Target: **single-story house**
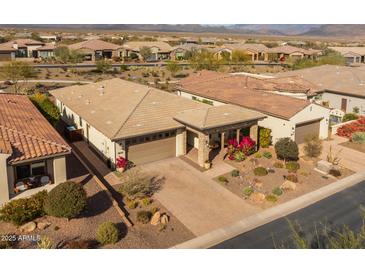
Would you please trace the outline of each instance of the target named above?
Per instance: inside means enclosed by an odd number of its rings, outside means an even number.
[[[41,58],[50,58],[54,57],[55,53],[55,51],[54,53],[56,47],[55,43],[48,43],[43,46],[37,49],[38,53],[38,57]]]
[[[331,108],[340,110],[346,113],[357,112],[361,115],[365,115],[365,67],[363,66],[356,67],[329,65],[324,65],[315,67],[279,73],[274,76],[280,77],[295,76],[308,81],[317,86],[318,100],[327,105]]]
[[[2,93],[0,95],[0,204],[4,203],[21,192],[25,191],[29,188],[43,186],[49,183],[53,183],[57,184],[66,181],[66,160],[65,156],[71,152],[71,149],[58,133],[48,122],[32,103],[27,96]]]
[[[319,50],[309,49],[300,48],[288,45],[284,45],[284,46],[275,47],[270,49],[269,52],[271,54],[275,54],[278,60],[283,61],[284,61],[288,58],[299,59],[307,58],[314,59],[318,57],[321,53],[323,51]]]
[[[83,137],[102,159],[109,163],[111,167],[115,167],[116,159],[122,156],[137,165],[172,157],[184,155],[191,150],[197,151],[197,163],[201,166],[212,157],[212,149],[224,149],[227,144],[228,138],[239,138],[243,132],[250,135],[256,142],[258,137],[257,128],[258,120],[263,119],[265,115],[252,110],[228,104],[223,106],[211,106],[200,102],[194,101],[160,90],[136,83],[117,78],[80,86],[76,85],[50,91],[55,98],[55,102],[61,113],[62,119],[68,124],[82,130]]]
[[[133,54],[141,60],[144,58],[140,55],[140,50],[143,48],[149,48],[151,51],[151,55],[148,59],[147,61],[151,61],[168,60],[170,59],[170,55],[173,50],[173,49],[168,43],[164,42],[156,41],[157,42],[143,41],[130,41],[132,42],[127,42],[121,47],[123,47],[122,56],[124,58],[132,58],[133,60]]]
[[[69,45],[68,48],[72,50],[76,50],[85,56],[85,60],[89,60],[93,61],[101,59],[110,59],[114,57],[120,57],[120,52],[121,46],[116,44],[110,43],[102,40],[92,39],[94,40],[89,40]]]
[[[37,49],[45,45],[45,43],[31,39],[18,39],[10,41],[0,44],[0,60],[7,61],[12,60],[16,58],[38,58],[38,53]]]
[[[329,47],[329,49],[333,50],[339,53],[346,58],[347,62],[350,63],[365,63],[365,47]]]
[[[267,48],[264,44],[246,43],[237,43],[235,44],[225,44],[215,50],[217,58],[221,58],[223,53],[223,52],[227,52],[232,58],[232,54],[235,50],[236,51],[244,52],[246,54],[250,57],[251,61],[267,61],[268,59],[268,54],[269,48]]]
[[[188,44],[189,43],[184,43],[186,44],[179,45],[173,48],[172,52],[171,53],[171,60],[180,60],[187,59],[186,56],[187,58],[186,54],[189,52],[198,52],[202,49],[206,48],[206,47],[196,44],[192,43]]]
[[[315,135],[322,139],[328,138],[329,114],[330,110],[322,106],[306,100],[300,99],[252,88],[248,83],[251,81],[255,82],[260,81],[260,79],[239,75],[233,75],[220,73],[209,71],[201,71],[181,80],[179,84],[176,88],[177,94],[183,97],[208,103],[214,105],[231,104],[254,110],[266,115],[265,119],[258,121],[258,126],[271,129],[272,138],[273,144],[280,138],[289,137],[298,143],[303,143],[308,135]]]

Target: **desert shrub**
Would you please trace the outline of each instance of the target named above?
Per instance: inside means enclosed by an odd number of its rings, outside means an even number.
[[[137,221],[144,224],[147,224],[150,220],[152,216],[152,213],[150,211],[142,210],[137,213]]]
[[[13,200],[5,204],[0,210],[0,219],[6,222],[10,222],[16,225],[21,225],[44,215],[45,215],[44,209],[44,202],[47,196],[47,191],[43,191],[39,192],[32,196],[28,198],[24,198]]]
[[[99,243],[103,245],[108,244],[113,244],[117,242],[118,242],[120,234],[118,229],[116,225],[114,223],[110,222],[105,222],[101,224],[98,227],[96,235],[96,239]]]
[[[148,196],[152,196],[153,193],[160,189],[161,185],[160,180],[154,180],[149,176],[142,172],[137,169],[129,169],[125,174],[124,181],[122,186],[120,192],[127,194],[132,199],[138,198],[142,198]]]
[[[257,176],[264,176],[268,174],[268,170],[267,172],[266,168],[262,167],[256,167],[254,170],[254,174]]]
[[[285,179],[292,182],[296,183],[298,182],[298,178],[296,174],[287,174],[289,175],[285,176]]]
[[[365,132],[356,132],[351,135],[351,141],[354,143],[361,144],[365,144]]]
[[[268,151],[266,151],[263,153],[263,157],[268,158],[266,159],[271,159],[272,157],[272,153]]]
[[[143,206],[147,206],[151,204],[152,203],[152,199],[148,197],[146,197],[142,199],[141,202]]]
[[[283,193],[282,189],[279,187],[275,187],[272,191],[273,194],[277,196],[281,196]]]
[[[273,195],[274,194],[270,194],[266,196],[265,199],[270,202],[277,202],[277,196]]]
[[[300,168],[300,164],[298,162],[292,161],[290,161],[285,164],[286,169],[290,172],[295,172]]]
[[[278,140],[275,145],[275,151],[277,155],[278,158],[286,161],[289,160],[297,160],[298,158],[299,153],[297,144],[292,140],[289,138],[282,138]]]
[[[42,236],[40,240],[37,243],[37,247],[40,249],[51,249],[53,244],[50,238],[46,236]]]
[[[269,146],[271,143],[271,130],[266,128],[260,128],[259,133],[259,139],[260,147],[265,148],[269,147]]]
[[[307,157],[317,157],[321,155],[322,149],[322,142],[317,136],[313,135],[312,136],[308,136],[305,141],[304,147],[304,151]]]
[[[284,164],[281,162],[276,162],[272,165],[276,168],[284,168]]]
[[[243,194],[245,197],[249,197],[254,191],[252,187],[250,186],[243,189]]]
[[[238,177],[240,174],[239,170],[236,169],[231,171],[231,176],[234,177]]]
[[[219,176],[218,179],[218,181],[223,183],[228,182],[228,179],[224,176]]]
[[[310,175],[310,173],[305,170],[301,169],[298,170],[298,171],[300,175],[302,175],[306,177]]]
[[[73,218],[77,216],[86,208],[87,204],[87,197],[86,193],[81,184],[70,181],[60,184],[51,190],[48,195],[45,201],[44,208],[46,213],[51,216],[69,218]]]
[[[128,208],[130,209],[134,209],[138,207],[139,204],[138,201],[134,200],[131,200],[126,203]]]
[[[337,169],[330,169],[329,172],[329,174],[335,177],[340,177],[341,175],[341,171]]]
[[[343,116],[342,121],[343,122],[345,122],[358,119],[358,115],[355,113],[347,113]]]
[[[256,152],[254,155],[254,157],[259,159],[260,157],[261,159],[262,155],[260,152]]]
[[[233,156],[235,161],[239,162],[244,161],[246,157],[245,158],[245,154],[241,151],[238,150],[234,152]]]

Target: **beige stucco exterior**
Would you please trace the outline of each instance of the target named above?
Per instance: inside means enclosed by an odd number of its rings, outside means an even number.
[[[9,194],[10,196],[9,190],[7,166],[7,158],[11,155],[7,154],[4,154],[0,153],[0,205],[7,201],[9,198]]]

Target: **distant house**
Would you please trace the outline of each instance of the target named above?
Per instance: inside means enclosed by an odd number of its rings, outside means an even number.
[[[85,60],[89,60],[93,61],[101,59],[110,59],[114,57],[120,57],[120,52],[121,46],[116,44],[111,43],[100,40],[95,39],[93,40],[89,40],[69,45],[68,48],[72,50],[76,50],[85,56]]]
[[[43,46],[37,49],[38,53],[38,57],[41,58],[49,58],[54,57],[55,53],[55,51],[54,53],[56,47],[55,43],[48,43]]]
[[[232,58],[232,54],[234,51],[238,51],[242,52],[248,56],[251,61],[267,61],[268,59],[268,53],[269,49],[263,44],[245,43],[238,43],[234,44],[225,44],[221,46],[222,47],[216,49],[216,55],[218,59],[222,56],[223,52],[227,52]]]
[[[174,60],[181,60],[186,59],[186,54],[190,52],[197,52],[206,47],[196,44],[192,44],[184,43],[186,44],[179,45],[173,48],[173,49],[171,52],[171,59]]]
[[[45,43],[31,39],[15,39],[17,40],[12,40],[8,42],[0,44],[0,60],[12,60],[16,58],[38,58],[38,53],[37,49],[45,45]]]
[[[305,58],[314,59],[318,57],[321,53],[321,50],[308,49],[300,48],[288,45],[284,45],[284,46],[275,47],[270,49],[268,52],[276,55],[276,59],[277,59],[283,62],[289,58],[297,59],[301,59]]]
[[[0,93],[0,196],[0,205],[13,197],[36,187],[40,190],[49,183],[53,183],[57,184],[66,181],[66,155],[70,154],[71,149],[58,133],[48,122],[28,98],[26,95],[19,95]]]
[[[134,42],[136,41],[132,41],[130,42],[126,42],[123,46],[122,57],[127,58],[132,58],[133,54],[140,59],[143,59],[140,53],[140,50],[145,47],[150,49],[151,51],[151,55],[148,59],[147,61],[151,61],[168,60],[170,59],[170,55],[173,50],[173,49],[168,43],[162,42],[152,42],[142,41]]]
[[[55,42],[59,40],[60,38],[60,36],[55,34],[39,34],[39,37],[44,41],[51,42]]]
[[[230,104],[257,111],[266,116],[265,119],[258,121],[258,126],[271,129],[272,139],[274,144],[279,138],[288,137],[295,141],[299,144],[304,142],[306,137],[310,135],[315,135],[322,139],[326,139],[328,135],[329,117],[329,109],[309,101],[279,94],[270,91],[270,87],[273,83],[268,83],[264,80],[242,75],[233,75],[220,73],[209,71],[202,71],[182,79],[176,89],[179,96],[195,100],[208,100],[215,106],[226,104]]]
[[[365,63],[365,47],[328,47],[331,49],[339,53],[344,57],[345,57],[348,63]]]

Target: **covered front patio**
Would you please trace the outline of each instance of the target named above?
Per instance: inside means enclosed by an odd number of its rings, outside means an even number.
[[[200,167],[204,167],[206,163],[213,163],[217,160],[223,159],[225,155],[225,149],[228,144],[228,140],[235,138],[239,142],[243,136],[250,136],[257,144],[258,138],[258,120],[265,118],[262,114],[255,111],[248,110],[237,106],[229,105],[222,105],[205,109],[191,110],[182,112],[176,115],[175,119],[185,125],[186,129],[184,133],[185,137],[182,141],[184,146],[183,151],[188,158],[196,162]]]

